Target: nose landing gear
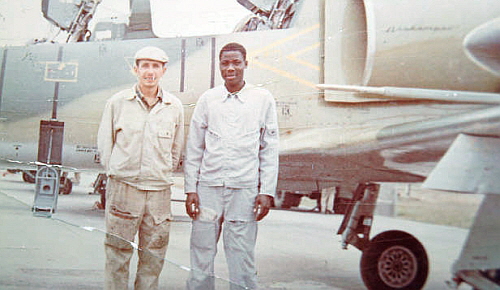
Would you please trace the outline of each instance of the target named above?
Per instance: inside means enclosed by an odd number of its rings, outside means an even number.
[[[348,203],[344,219],[338,232],[342,237],[343,246],[346,250],[348,245],[352,245],[362,251],[360,266],[361,275],[366,287],[373,290],[422,289],[427,279],[428,273],[428,258],[424,247],[415,237],[403,231],[393,230],[380,233],[372,239],[369,238],[374,212],[380,185],[368,183],[366,184],[359,184],[353,194],[352,200]]]

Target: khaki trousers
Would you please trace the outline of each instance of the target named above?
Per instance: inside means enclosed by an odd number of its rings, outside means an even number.
[[[106,256],[105,273],[105,289],[118,289],[122,290],[128,288],[129,268],[130,260],[133,253],[133,247],[130,242],[133,242],[137,232],[139,239],[138,263],[134,289],[158,289],[158,281],[163,265],[169,238],[171,214],[170,202],[171,196],[170,188],[159,191],[149,191],[139,190],[129,185],[110,178],[107,185],[106,214],[106,225],[105,252]]]

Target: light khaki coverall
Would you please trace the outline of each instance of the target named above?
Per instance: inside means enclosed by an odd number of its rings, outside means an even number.
[[[120,92],[109,99],[104,110],[98,134],[98,146],[101,157],[101,161],[107,172],[109,179],[107,187],[106,210],[106,227],[107,233],[105,241],[106,262],[105,271],[105,289],[127,289],[130,259],[133,253],[133,248],[129,241],[134,241],[137,231],[139,235],[139,259],[134,289],[158,289],[158,276],[162,269],[168,242],[171,216],[170,205],[170,187],[173,183],[171,173],[178,167],[184,140],[184,121],[182,104],[178,98],[163,90],[159,90],[160,101],[150,108],[142,101],[139,90],[135,87]]]

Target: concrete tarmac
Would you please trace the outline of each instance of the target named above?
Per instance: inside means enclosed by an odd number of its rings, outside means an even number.
[[[104,260],[103,242],[104,238],[104,211],[93,207],[99,196],[89,194],[92,190],[90,185],[96,175],[84,174],[79,186],[75,186],[72,195],[59,195],[57,209],[51,218],[34,217],[31,208],[34,198],[34,185],[23,182],[20,174],[9,174],[0,178],[0,289],[102,289]],[[257,245],[257,259],[259,280],[263,289],[365,289],[359,273],[359,262],[362,253],[352,246],[347,250],[341,249],[340,238],[336,233],[342,219],[341,215],[324,215],[301,210],[297,211],[273,210],[259,225],[259,233]],[[407,231],[417,237],[426,248],[430,263],[430,273],[424,289],[449,289],[445,282],[451,278],[450,267],[459,254],[468,231],[464,229],[420,223],[385,217],[376,217],[372,231],[372,237],[382,231],[396,229]],[[172,206],[175,219],[172,223],[170,241],[164,268],[160,280],[160,289],[183,289],[189,272],[189,252],[190,220],[184,210],[181,178],[173,188],[173,201]],[[217,289],[229,289],[225,259],[221,241],[216,261]],[[130,289],[133,289],[133,280],[137,259],[135,254],[131,263]],[[458,289],[472,289],[464,284]]]

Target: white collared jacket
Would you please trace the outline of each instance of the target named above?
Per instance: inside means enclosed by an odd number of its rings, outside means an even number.
[[[242,90],[232,96],[223,85],[216,87],[205,92],[198,101],[191,120],[186,150],[186,159],[184,164],[185,186],[185,193],[196,192],[197,183],[209,186],[224,186],[236,188],[244,188],[259,187],[259,193],[274,196],[277,183],[279,160],[278,145],[279,141],[278,126],[275,100],[268,90],[251,85],[246,84]]]

